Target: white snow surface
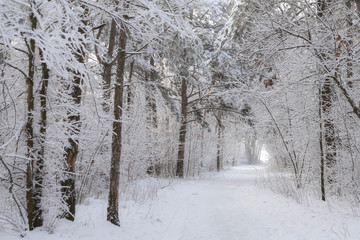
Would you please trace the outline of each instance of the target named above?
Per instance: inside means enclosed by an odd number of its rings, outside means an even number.
[[[194,180],[176,180],[171,185],[159,190],[155,200],[148,200],[143,203],[127,202],[122,202],[120,209],[121,215],[121,228],[114,226],[106,221],[106,210],[107,202],[103,200],[87,199],[86,204],[77,207],[76,221],[73,223],[65,220],[59,221],[52,235],[41,229],[26,233],[25,238],[20,238],[18,235],[0,232],[0,240],[18,240],[22,239],[39,240],[56,240],[60,239],[71,240],[193,240],[301,240],[360,239],[360,218],[348,213],[343,209],[329,207],[326,203],[319,201],[313,201],[309,206],[301,205],[292,200],[255,186],[254,182],[259,171],[263,171],[262,167],[242,166],[229,169],[215,176]]]

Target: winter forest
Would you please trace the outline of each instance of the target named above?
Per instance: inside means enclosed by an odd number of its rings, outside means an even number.
[[[237,174],[242,178],[255,168],[257,190],[241,193],[243,188],[229,185],[232,194],[239,194],[239,199],[249,198],[255,205],[261,196],[255,194],[260,191],[271,209],[270,202],[290,202],[293,209],[320,206],[352,212],[348,220],[359,225],[360,203],[360,0],[0,0],[0,239],[47,239],[62,227],[69,229],[82,217],[77,210],[101,204],[102,213],[90,221],[98,221],[109,231],[126,231],[114,238],[102,236],[94,239],[134,239],[129,236],[140,227],[126,228],[133,216],[127,204],[146,206],[144,216],[153,215],[153,225],[162,224],[159,216],[151,209],[163,191],[169,196],[186,185],[191,198],[200,197],[201,193],[194,193],[195,186],[205,179],[212,185]],[[334,238],[316,238],[311,235],[299,239],[359,239],[351,234],[351,225],[339,229],[333,226]],[[238,237],[178,238],[172,239],[281,239],[260,237],[243,237],[234,233]],[[181,210],[184,199],[180,195],[166,200]],[[97,228],[98,224],[86,224],[88,230]],[[45,234],[43,238],[34,237],[33,232]],[[135,239],[154,239],[150,235]],[[171,226],[179,224],[175,219]],[[210,193],[207,201],[213,200]],[[181,230],[172,228],[172,233]]]

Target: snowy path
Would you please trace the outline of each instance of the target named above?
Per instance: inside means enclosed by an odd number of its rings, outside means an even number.
[[[190,186],[184,186],[182,191],[185,196],[178,196],[178,208],[174,210],[174,215],[164,232],[164,236],[159,239],[166,240],[248,240],[268,240],[272,239],[276,240],[305,239],[347,239],[348,232],[342,223],[336,224],[337,218],[332,220],[313,211],[284,198],[265,191],[254,188],[254,181],[257,175],[257,170],[252,167],[239,167],[225,172],[223,175],[209,181],[190,183]],[[360,239],[360,235],[355,235],[353,239]]]
[[[261,190],[254,186],[254,182],[258,175],[259,170],[251,166],[236,167],[224,172],[218,176],[207,180],[190,181],[176,185],[173,190],[168,190],[152,208],[151,215],[157,222],[137,234],[131,234],[129,239],[184,240],[303,240],[360,239],[360,218],[329,211],[328,206],[320,201],[313,203],[312,207],[306,207],[269,191]]]
[[[317,240],[360,239],[360,218],[340,213],[339,209],[330,211],[326,204],[320,201],[316,201],[309,207],[297,204],[292,200],[265,190],[259,189],[253,185],[259,169],[247,166],[242,167],[235,167],[209,179],[179,181],[159,191],[158,198],[152,201],[147,201],[143,204],[131,203],[123,204],[121,210],[121,228],[115,227],[105,221],[106,211],[106,202],[101,200],[91,200],[88,206],[79,206],[76,223],[70,223],[65,221],[58,224],[54,234],[49,235],[44,231],[38,230],[27,235],[24,239],[39,240],[55,240],[59,239],[74,240],[82,239],[90,240],[243,240]],[[6,240],[21,239],[18,237],[4,234],[0,232],[0,240]]]

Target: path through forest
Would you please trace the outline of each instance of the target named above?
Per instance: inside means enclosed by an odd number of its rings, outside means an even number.
[[[218,240],[305,240],[360,239],[360,219],[338,208],[330,207],[325,203],[315,200],[308,206],[298,204],[293,200],[284,197],[258,187],[254,184],[259,172],[265,170],[261,167],[241,166],[227,170],[217,175],[197,180],[184,180],[176,181],[160,190],[154,199],[141,202],[128,201],[121,204],[121,228],[116,227],[106,221],[106,200],[88,199],[85,205],[78,206],[75,224],[64,220],[58,222],[53,234],[49,235],[46,231],[36,230],[30,233],[23,239],[42,240],[55,240],[59,239],[74,240],[82,239],[89,240]],[[17,236],[0,233],[0,240],[22,239]]]
[[[353,221],[359,223],[359,219],[347,218],[338,214],[330,212],[327,206],[319,201],[311,207],[300,205],[291,200],[261,189],[254,186],[255,180],[262,169],[251,166],[234,167],[219,176],[207,181],[192,182],[182,190],[184,194],[187,188],[192,189],[191,195],[189,191],[174,211],[174,216],[164,233],[162,240],[243,240],[265,240],[315,239],[360,239],[358,233],[350,235],[351,222],[354,231],[358,231]]]

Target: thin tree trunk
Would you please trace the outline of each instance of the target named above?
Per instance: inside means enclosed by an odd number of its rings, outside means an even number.
[[[156,72],[154,69],[151,69],[150,72],[150,86],[147,88],[151,90],[149,91],[148,92],[148,109],[151,114],[150,115],[150,120],[153,127],[156,128],[158,127],[157,113],[157,109],[155,95],[155,89],[154,85],[156,80]],[[150,64],[152,68],[156,67],[155,66],[154,60],[152,56],[150,59]]]
[[[319,122],[320,128],[319,140],[320,152],[320,182],[321,194],[321,198],[324,202],[326,200],[325,189],[325,162],[324,158],[323,141],[323,128],[322,109],[322,105],[321,90],[319,87],[319,114],[320,124]]]
[[[103,88],[104,92],[103,94],[104,100],[103,108],[104,112],[109,112],[110,110],[110,101],[111,89],[110,91],[111,82],[112,68],[114,64],[113,59],[113,53],[115,45],[115,40],[117,31],[116,30],[116,23],[114,19],[112,19],[110,29],[109,43],[108,50],[105,61],[103,63],[104,68],[103,77],[104,84]]]
[[[204,167],[203,166],[204,150],[204,127],[202,127],[201,132],[201,152],[200,161],[200,165],[198,169],[198,174],[200,174],[200,168]],[[206,120],[207,111],[205,108],[204,112],[203,117],[204,115],[203,120],[203,124]]]
[[[114,97],[114,119],[113,124],[112,147],[111,157],[110,180],[110,185],[108,202],[107,215],[107,221],[108,221],[115,225],[120,226],[119,213],[118,215],[119,201],[119,189],[120,165],[122,146],[122,124],[121,120],[123,112],[123,87],[125,70],[126,52],[126,48],[127,38],[125,26],[126,25],[122,24],[119,35],[119,44],[118,55],[117,70],[117,74]]]
[[[349,12],[346,19],[347,23],[348,30],[347,31],[347,36],[348,40],[346,41],[344,48],[345,46],[348,57],[346,60],[347,64],[347,83],[350,88],[354,87],[353,86],[352,78],[353,76],[353,65],[352,60],[351,58],[352,54],[351,50],[353,46],[353,35],[351,31],[353,26],[353,20],[350,12]],[[346,6],[348,11],[352,10],[351,9],[351,0],[347,0],[345,3],[345,7]]]
[[[332,104],[333,99],[332,99],[334,95],[330,77],[326,76],[323,84],[321,90],[321,104],[323,123],[323,131],[325,144],[324,145],[325,163],[328,169],[330,169],[334,167],[336,163],[336,145],[335,130],[335,126],[331,117],[331,113],[333,102]],[[332,1],[328,0],[318,0],[318,15],[320,18],[324,18],[324,14],[328,8],[328,4]],[[332,172],[327,177],[328,182],[331,183],[334,181]],[[324,61],[328,58],[325,53],[321,53],[321,60]],[[336,73],[334,78],[338,77]]]
[[[341,91],[350,105],[354,114],[360,119],[360,108],[357,102],[353,99],[345,85],[344,85],[339,77],[335,75],[336,76],[331,77],[334,81],[337,86]],[[325,0],[318,0],[318,11],[319,11],[318,15],[319,17],[323,17],[323,10],[326,5],[321,3]],[[356,8],[356,12],[359,17],[360,17],[360,0],[355,0]],[[352,72],[352,64],[351,64],[347,66],[350,71],[349,71],[347,76],[352,77],[353,73]],[[320,59],[321,60],[325,60],[323,54],[317,54]],[[327,71],[329,72],[332,71],[326,67],[328,66],[324,66]],[[350,81],[349,87],[351,88],[352,87],[352,83]]]
[[[127,95],[127,111],[129,116],[132,102],[132,88],[131,83],[132,85],[132,80],[134,69],[134,59],[130,64],[130,69],[128,82]]]
[[[29,230],[33,230],[35,228],[34,224],[35,216],[41,217],[38,207],[40,206],[35,206],[35,198],[34,198],[36,190],[34,187],[34,161],[35,161],[33,125],[34,101],[34,85],[35,65],[34,67],[35,59],[35,39],[30,39],[28,46],[29,53],[28,66],[28,76],[26,80],[27,90],[27,120],[26,124],[27,146],[27,158],[29,159],[27,163],[26,180],[26,185],[27,189],[26,193],[27,209],[28,224]],[[32,31],[37,28],[37,20],[34,14],[31,12],[30,19]]]
[[[360,15],[360,0],[354,0],[356,5],[356,10],[359,17]]]
[[[218,121],[218,129],[217,135],[218,139],[217,146],[217,171],[220,172],[221,168],[221,145],[222,123],[222,115],[220,111],[219,111],[217,119]]]
[[[185,150],[185,146],[187,127],[187,107],[188,103],[187,92],[187,81],[185,76],[180,76],[182,77],[181,92],[181,118],[180,129],[179,140],[178,157],[176,167],[176,176],[183,178],[184,176],[184,166]]]

